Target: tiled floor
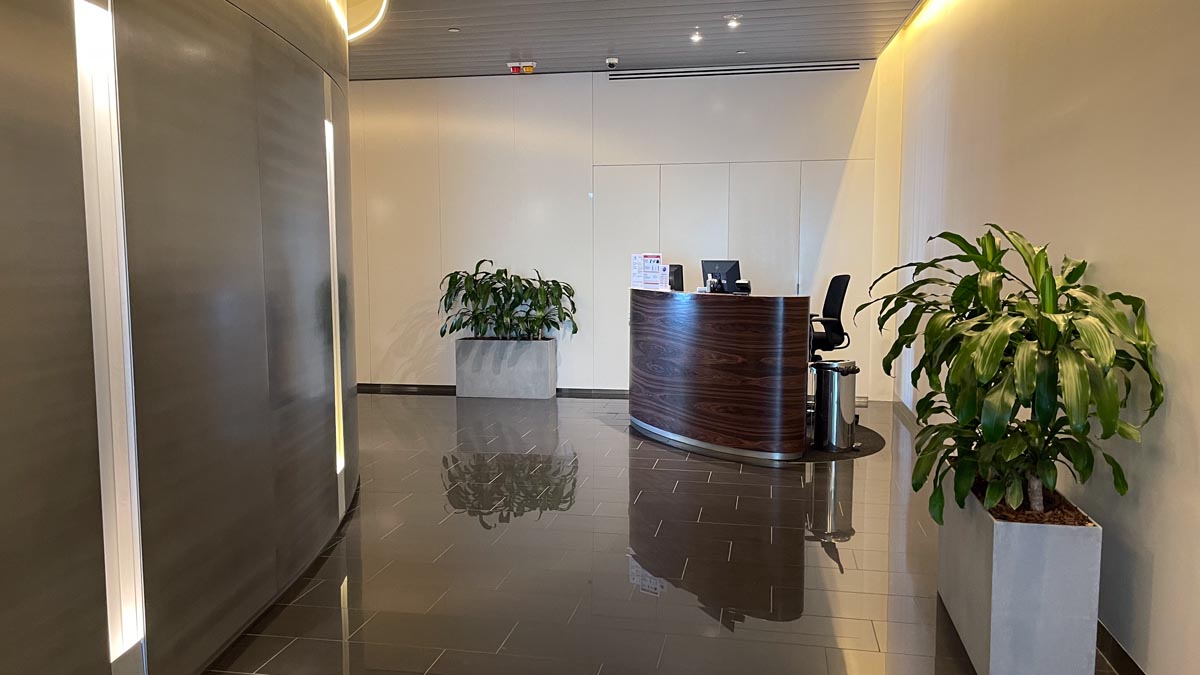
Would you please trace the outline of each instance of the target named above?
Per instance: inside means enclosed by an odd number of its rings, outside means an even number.
[[[629,431],[626,401],[566,399],[544,402],[457,399],[444,397],[360,396],[363,485],[356,509],[335,542],[293,589],[213,665],[214,672],[289,675],[359,675],[377,673],[580,675],[742,673],[824,675],[970,675],[973,671],[935,593],[937,531],[925,511],[925,496],[910,494],[910,433],[884,405],[863,410],[863,421],[890,440],[884,452],[852,462],[767,470],[680,452],[642,439]]]

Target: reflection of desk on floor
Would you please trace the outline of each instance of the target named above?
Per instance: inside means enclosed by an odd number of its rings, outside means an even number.
[[[805,419],[808,366],[809,298],[660,292],[635,289],[631,291],[630,332],[630,413],[632,426],[675,445],[762,459],[783,460],[800,458],[805,448]]]

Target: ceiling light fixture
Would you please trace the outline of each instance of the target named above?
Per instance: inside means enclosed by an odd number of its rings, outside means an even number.
[[[461,32],[461,29],[457,27],[451,27],[447,29],[447,32],[453,33],[457,33]]]
[[[355,31],[349,31],[347,24],[347,39],[352,42],[360,38],[374,30],[382,21],[387,12],[388,4],[388,0],[381,0],[378,12],[368,24]],[[342,14],[340,18],[345,17]]]
[[[723,18],[727,20],[727,26],[730,28],[738,28],[741,24],[740,19],[742,18],[743,14],[726,14]]]
[[[691,34],[690,39],[693,43],[699,43],[703,38],[702,34],[699,31],[697,26],[697,30]]]
[[[738,55],[743,55],[747,54],[747,51],[745,50],[737,50],[736,53]]]

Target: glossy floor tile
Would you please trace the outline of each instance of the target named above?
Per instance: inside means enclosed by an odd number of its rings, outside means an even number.
[[[854,461],[767,469],[683,452],[643,439],[628,429],[627,401],[614,400],[521,401],[360,395],[362,486],[351,515],[329,547],[299,581],[212,666],[212,672],[282,675],[363,675],[377,673],[581,675],[741,673],[824,675],[969,675],[974,672],[936,595],[937,530],[925,511],[925,497],[909,490],[911,434],[883,404],[863,411],[863,422],[890,440],[884,452]],[[1111,672],[1101,658],[1096,673]]]

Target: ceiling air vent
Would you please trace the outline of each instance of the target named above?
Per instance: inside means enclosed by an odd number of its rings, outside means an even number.
[[[860,70],[860,62],[826,62],[820,63],[746,65],[688,68],[633,70],[608,74],[609,81],[626,80],[685,78],[761,74],[842,71]]]

